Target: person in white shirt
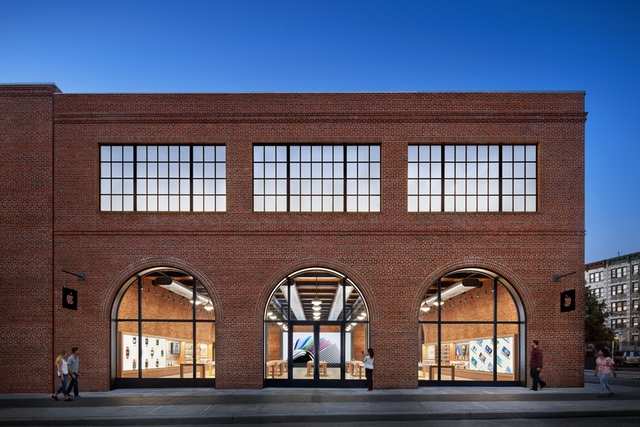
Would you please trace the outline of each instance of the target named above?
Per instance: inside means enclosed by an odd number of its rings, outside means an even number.
[[[64,397],[64,400],[71,400],[70,396],[68,395],[67,386],[68,375],[69,373],[67,361],[66,359],[68,355],[66,351],[62,350],[58,355],[55,360],[55,365],[57,377],[59,378],[60,384],[59,388],[57,389],[55,393],[51,395],[51,399],[58,400],[58,394],[62,393]]]
[[[373,380],[374,358],[374,352],[372,348],[368,348],[367,353],[363,360],[365,371],[366,380],[368,391],[371,391],[373,388]]]

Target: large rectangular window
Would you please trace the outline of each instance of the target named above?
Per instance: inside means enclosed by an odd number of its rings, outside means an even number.
[[[147,211],[151,212],[226,211],[226,162],[224,146],[202,145],[108,145],[101,145],[100,150],[101,173],[100,184],[101,191],[100,204],[101,211]]]
[[[255,145],[253,154],[254,160],[253,165],[254,211],[261,212],[380,212],[380,147],[376,145]]]
[[[536,145],[408,145],[408,212],[536,212]]]

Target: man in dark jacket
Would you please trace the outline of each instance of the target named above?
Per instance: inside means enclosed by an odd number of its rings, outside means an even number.
[[[531,351],[530,362],[530,374],[533,380],[531,390],[538,391],[538,384],[542,390],[546,386],[546,382],[540,378],[540,373],[543,367],[543,353],[539,346],[539,340],[533,340],[533,346]]]

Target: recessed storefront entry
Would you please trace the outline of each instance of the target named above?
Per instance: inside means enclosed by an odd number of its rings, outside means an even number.
[[[365,387],[365,376],[362,358],[369,344],[368,311],[364,298],[350,279],[332,270],[318,268],[299,271],[282,280],[273,292],[265,312],[265,386],[324,387]]]

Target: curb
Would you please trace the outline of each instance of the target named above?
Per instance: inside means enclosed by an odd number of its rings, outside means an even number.
[[[172,425],[193,424],[197,425],[216,424],[257,424],[293,422],[300,423],[323,423],[377,421],[411,421],[475,419],[479,420],[502,419],[550,419],[573,418],[602,417],[640,417],[640,408],[632,410],[602,411],[584,411],[576,412],[572,411],[554,412],[531,412],[447,413],[436,414],[418,413],[389,413],[373,414],[369,413],[355,414],[351,413],[347,414],[287,415],[243,416],[220,416],[169,418],[165,417],[123,418],[111,418],[101,417],[80,419],[76,418],[57,418],[53,419],[19,418],[0,420],[0,426],[30,426],[84,426],[141,425]]]

